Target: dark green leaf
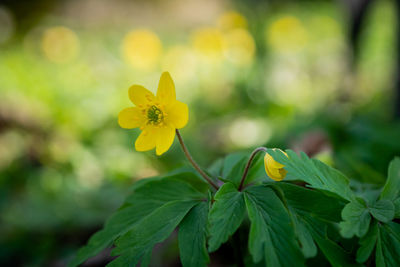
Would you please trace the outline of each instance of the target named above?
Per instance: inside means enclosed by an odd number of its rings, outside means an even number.
[[[162,178],[158,180],[154,180],[141,185],[143,186],[136,189],[133,194],[127,197],[126,202],[129,203],[135,203],[139,200],[146,199],[150,199],[164,203],[167,201],[180,200],[188,199],[189,200],[196,199],[200,200],[206,198],[206,192],[201,192],[195,189],[192,185],[180,178],[175,176],[167,178]],[[190,177],[190,174],[187,175],[183,174],[185,178],[186,177]]]
[[[130,254],[122,255],[112,261],[105,266],[109,267],[136,267],[140,260],[140,267],[146,267],[150,264],[152,254],[153,246],[149,246],[148,248],[144,249],[143,249],[142,253],[138,254]]]
[[[374,218],[375,217],[378,220],[386,223],[392,220],[393,220],[395,213],[395,209],[394,204],[389,200],[383,199],[376,201],[373,206],[369,207],[370,212]]]
[[[299,186],[288,183],[282,182],[280,183],[274,183],[280,188],[281,188],[289,206],[295,209],[297,213],[304,214],[308,214],[319,218],[324,220],[338,222],[341,220],[341,212],[344,206],[345,206],[345,202],[341,198],[337,198],[332,196],[328,196],[320,191],[312,190]]]
[[[234,184],[238,187],[242,177],[248,157],[244,154],[240,153],[241,154],[232,154],[227,156],[225,160],[222,176],[224,178]]]
[[[112,252],[113,255],[122,255],[124,257],[128,255],[142,255],[152,246],[165,240],[178,225],[191,208],[199,202],[196,201],[179,201],[172,201],[165,204],[157,209],[134,225],[130,230],[114,242],[116,245]]]
[[[400,218],[400,198],[398,198],[394,201],[395,211],[395,218]]]
[[[303,218],[307,225],[309,230],[318,246],[332,266],[336,267],[353,266],[357,265],[351,258],[349,253],[348,253],[341,247],[335,242],[330,239],[327,235],[327,225],[323,222],[311,217],[312,216],[304,215]]]
[[[225,157],[224,161],[221,175],[225,178],[229,177],[229,174],[231,174],[236,165],[244,161],[247,157],[247,155],[243,153],[235,153],[233,154],[229,154],[229,155]]]
[[[209,251],[211,252],[217,250],[221,244],[227,241],[230,235],[234,233],[240,225],[245,215],[245,206],[243,197],[243,193],[238,191],[235,185],[231,183],[225,183],[217,192],[215,196],[215,202],[212,207],[209,214],[210,233],[209,246]]]
[[[145,252],[142,258],[140,263],[140,267],[145,267],[149,266],[152,256],[153,247],[152,249],[152,247],[150,248],[146,251]]]
[[[306,258],[314,257],[317,253],[317,245],[323,253],[332,266],[348,266],[353,265],[351,258],[347,252],[333,241],[326,235],[328,223],[340,221],[340,214],[345,204],[342,198],[329,196],[319,191],[313,190],[283,182],[273,184],[282,189],[283,194],[295,224],[295,231],[301,245],[302,252]]]
[[[381,267],[389,267],[400,266],[400,225],[394,222],[390,222],[386,224],[378,224],[378,235],[376,251],[376,266]]]
[[[250,169],[247,176],[245,183],[246,184],[261,182],[266,180],[268,181],[272,181],[266,174],[266,173],[264,165],[264,153],[258,153],[254,160],[253,161]]]
[[[209,166],[207,170],[208,170],[209,173],[216,177],[218,177],[222,175],[223,166],[224,164],[224,160],[223,158],[219,158]]]
[[[209,207],[209,203],[204,201],[205,202],[201,202],[192,208],[182,221],[179,226],[179,232],[178,236],[179,244],[180,256],[181,262],[184,267],[199,267],[206,266],[209,261],[208,253],[206,248],[207,226],[208,215]]]
[[[381,194],[381,199],[386,199],[394,201],[395,199],[399,197],[400,185],[400,157],[396,157],[390,162],[388,172],[388,177],[385,184]]]
[[[342,216],[343,220],[340,224],[340,231],[343,237],[347,238],[351,238],[354,234],[359,237],[363,236],[367,233],[371,219],[370,214],[363,200],[359,199],[356,199],[345,206],[342,212]]]
[[[310,159],[303,151],[299,156],[294,152],[290,150],[287,150],[288,158],[285,154],[278,150],[268,149],[268,153],[277,161],[286,166],[284,167],[288,172],[288,179],[302,180],[314,188],[324,190],[336,194],[349,201],[354,199],[354,195],[349,186],[349,182],[348,178],[338,171],[315,159]]]
[[[361,238],[359,242],[360,246],[357,252],[357,262],[362,263],[366,261],[370,256],[376,244],[377,239],[378,235],[378,228],[376,223],[375,223],[370,226],[370,228],[368,232],[365,236]]]
[[[149,214],[153,211],[169,201],[189,199],[207,199],[207,194],[199,192],[190,185],[179,178],[167,178],[156,177],[145,179],[137,185],[133,187],[134,191],[128,198],[129,201],[122,206],[106,223],[103,229],[93,235],[90,239],[87,245],[80,249],[75,258],[69,264],[69,266],[76,266],[82,263],[89,258],[94,256],[108,246],[110,246],[115,239],[128,231],[141,219]],[[183,177],[188,177],[185,173]]]
[[[304,259],[297,244],[293,227],[289,214],[281,201],[271,188],[262,185],[250,187],[245,190],[245,200],[249,216],[251,223],[249,239],[249,250],[255,262],[257,262],[264,258],[268,266],[303,266]]]
[[[76,266],[82,263],[89,258],[95,256],[105,248],[110,245],[117,237],[123,234],[127,231],[138,221],[143,217],[149,214],[155,208],[160,205],[151,201],[146,203],[142,202],[131,205],[125,205],[113,215],[106,223],[103,229],[93,235],[90,239],[87,245],[80,249],[77,254],[73,261],[69,263],[69,266]]]
[[[296,211],[292,211],[292,208],[290,208],[293,214],[292,218],[294,223],[296,236],[297,236],[301,245],[301,249],[303,254],[306,258],[311,258],[316,256],[317,254],[317,248],[315,244],[314,240],[309,230],[304,223],[299,215],[294,212]]]

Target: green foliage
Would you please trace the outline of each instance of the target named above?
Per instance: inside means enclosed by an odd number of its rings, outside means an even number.
[[[179,233],[178,237],[179,243],[180,258],[183,266],[192,266],[197,267],[206,266],[209,261],[209,258],[206,246],[207,230],[207,224],[209,208],[209,202],[202,202],[194,206],[181,223],[179,227]]]
[[[290,217],[284,205],[272,189],[265,186],[256,186],[246,189],[245,199],[248,212],[251,223],[249,238],[249,249],[255,262],[265,259],[267,266],[303,266],[304,259],[296,242],[295,236]]]
[[[354,195],[349,186],[349,179],[340,172],[317,160],[308,158],[308,156],[302,151],[299,157],[295,152],[287,149],[288,158],[279,150],[268,149],[268,153],[274,157],[279,163],[283,164],[288,172],[288,178],[295,180],[300,180],[306,182],[309,186],[313,188],[327,191],[338,195],[349,201],[353,199]]]
[[[349,238],[355,235],[359,237],[363,236],[367,233],[371,219],[371,216],[365,203],[362,199],[356,199],[345,206],[342,212],[342,217],[344,221],[340,223],[341,231],[342,236]]]
[[[309,158],[304,154],[298,155],[291,151],[287,151],[289,157],[278,151],[268,150],[277,162],[284,164],[288,174],[288,179],[281,182],[273,182],[265,176],[262,157],[256,158],[249,173],[250,182],[246,181],[246,186],[240,191],[238,187],[248,157],[240,154],[229,156],[215,164],[209,169],[210,173],[221,178],[225,183],[214,193],[208,185],[194,173],[185,169],[171,173],[164,177],[156,177],[141,181],[133,186],[133,193],[127,197],[125,204],[106,222],[104,229],[93,235],[86,246],[80,250],[69,266],[76,266],[98,253],[107,246],[115,245],[111,255],[119,256],[107,266],[136,266],[140,261],[141,267],[151,264],[153,247],[168,238],[174,230],[178,228],[178,241],[181,262],[183,266],[205,267],[211,261],[208,252],[218,252],[221,245],[227,242],[234,246],[237,239],[232,236],[244,232],[248,233],[247,250],[241,252],[242,261],[248,266],[313,266],[312,260],[317,258],[321,265],[328,264],[332,266],[357,266],[375,257],[376,266],[398,266],[400,251],[400,225],[393,220],[398,213],[399,185],[398,181],[400,166],[398,157],[390,164],[388,178],[379,196],[375,191],[353,192],[349,185],[349,179],[338,171],[319,161]],[[293,180],[306,182],[305,186],[296,185]]]
[[[389,222],[394,219],[395,211],[394,203],[388,200],[381,199],[372,205],[369,209],[370,212],[373,217],[378,220],[385,223]]]
[[[396,158],[392,160],[389,166],[388,175],[388,177],[384,187],[381,193],[381,199],[383,199],[394,200],[399,198],[400,186],[400,158],[396,156]]]
[[[166,207],[163,205],[170,204],[179,205],[180,201],[185,205],[192,206],[196,204],[193,200],[199,202],[207,198],[207,194],[196,190],[188,183],[184,182],[183,176],[190,180],[197,177],[192,174],[194,173],[184,172],[182,173],[177,173],[173,176],[149,178],[134,187],[133,193],[127,197],[126,203],[108,220],[103,229],[92,236],[87,245],[80,250],[75,258],[70,264],[70,266],[76,266],[83,262],[87,259],[97,254],[103,249],[111,244],[115,240],[136,226],[140,222],[148,217],[158,220],[161,218],[154,217],[153,211],[159,213],[165,211],[170,205]]]
[[[380,267],[399,266],[400,264],[400,225],[397,223],[392,222],[385,224],[378,224],[378,235],[376,249],[376,266]]]
[[[288,183],[279,183],[278,186],[284,195],[287,205],[292,216],[297,237],[301,245],[302,251],[306,258],[311,258],[317,255],[317,246],[323,253],[332,266],[347,266],[351,261],[347,252],[333,241],[327,234],[327,228],[336,222],[340,221],[340,213],[346,203],[341,199],[326,195],[323,192],[310,190],[305,188]]]
[[[137,262],[146,251],[150,250],[156,244],[165,240],[178,225],[184,217],[197,202],[196,201],[180,200],[175,201],[170,201],[157,209],[134,225],[130,230],[115,241],[116,248],[113,249],[112,254],[115,255],[122,255],[116,259],[129,265],[138,263]]]
[[[374,218],[369,230],[359,241],[360,246],[357,252],[357,261],[361,263],[366,261],[371,255],[374,248],[376,252],[375,257],[375,263],[377,267],[388,266],[399,266],[400,262],[398,255],[400,255],[400,225],[392,221],[396,214],[396,200],[393,204],[393,200],[398,198],[400,186],[399,180],[400,176],[400,159],[397,157],[389,164],[388,177],[379,197],[379,200],[374,200],[371,205],[367,208]]]
[[[226,242],[229,236],[233,234],[241,224],[245,214],[245,205],[243,195],[243,193],[238,191],[234,184],[227,182],[219,189],[214,198],[215,202],[211,209],[209,214],[210,230],[209,251],[212,252],[218,249],[222,243]]]

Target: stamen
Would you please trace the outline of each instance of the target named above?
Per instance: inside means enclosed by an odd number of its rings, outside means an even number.
[[[148,123],[149,124],[157,125],[163,122],[164,116],[163,112],[157,107],[157,106],[153,105],[148,109],[147,113]]]

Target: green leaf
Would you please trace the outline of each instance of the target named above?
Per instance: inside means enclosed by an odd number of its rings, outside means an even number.
[[[386,223],[394,219],[395,212],[395,208],[393,202],[389,200],[383,199],[376,201],[373,206],[369,207],[369,210],[373,217],[374,217],[378,220]]]
[[[350,238],[354,235],[361,237],[367,233],[371,219],[371,216],[363,200],[359,199],[356,199],[345,206],[342,212],[342,216],[343,220],[340,224],[340,232],[342,236],[346,238]]]
[[[266,174],[265,168],[264,165],[264,153],[258,153],[254,159],[251,166],[246,179],[245,184],[256,183],[264,181],[272,181]]]
[[[236,154],[232,154],[228,155],[225,159],[223,168],[222,173],[222,177],[228,181],[229,181],[234,184],[238,187],[242,177],[248,157],[248,156],[242,153],[238,153]]]
[[[395,218],[400,218],[400,198],[398,198],[394,201],[395,211]]]
[[[112,261],[105,266],[107,267],[136,267],[142,257],[144,257],[145,252],[143,250],[143,253],[137,254],[130,254],[122,255]]]
[[[245,213],[245,206],[243,197],[243,193],[238,191],[235,185],[231,183],[225,183],[217,192],[214,198],[215,202],[212,207],[209,214],[209,228],[210,232],[209,247],[210,252],[217,250],[221,244],[227,241],[230,235],[234,233],[240,225],[243,220]]]
[[[167,202],[175,200],[194,199],[207,199],[207,194],[200,192],[184,181],[177,175],[163,178],[159,177],[144,179],[137,185],[133,187],[134,191],[127,199],[127,201],[106,223],[103,229],[93,235],[88,242],[88,244],[80,249],[75,257],[69,264],[69,266],[76,266],[82,263],[86,260],[96,255],[108,246],[110,246],[115,239],[130,230],[136,223]],[[182,173],[183,177],[188,177],[187,173]]]
[[[319,191],[307,189],[307,188],[284,182],[279,183],[274,183],[274,185],[282,189],[284,196],[287,201],[289,206],[295,209],[296,213],[303,214],[308,214],[316,217],[323,220],[337,222],[341,221],[341,212],[346,203],[340,198],[329,196]]]
[[[110,245],[117,237],[123,234],[127,231],[138,221],[143,217],[149,214],[155,208],[160,205],[150,200],[146,204],[144,201],[136,203],[132,205],[125,205],[113,215],[110,218],[106,223],[103,229],[93,235],[89,240],[87,245],[81,248],[78,252],[76,256],[69,264],[69,266],[77,266],[82,263],[89,258],[93,257],[99,253],[105,248]]]
[[[394,222],[390,222],[386,224],[378,224],[378,235],[376,251],[376,266],[383,267],[400,266],[400,225]]]
[[[153,246],[149,246],[148,248],[144,249],[143,249],[142,253],[138,254],[128,254],[122,255],[112,261],[105,266],[107,267],[136,267],[140,260],[140,267],[144,267],[148,266],[151,260]]]
[[[292,213],[294,213],[292,217],[294,223],[296,236],[297,236],[301,245],[301,249],[303,254],[306,258],[311,258],[316,256],[318,251],[316,245],[312,236],[309,230],[306,226],[302,221],[301,216],[300,216],[294,212]]]
[[[370,228],[367,234],[359,240],[360,247],[359,248],[357,252],[357,257],[356,255],[357,262],[362,263],[366,261],[370,256],[376,244],[377,239],[378,235],[378,230],[377,223],[373,223],[370,227]]]
[[[357,266],[357,264],[353,262],[352,258],[350,257],[350,253],[348,253],[341,247],[335,242],[330,239],[327,234],[327,224],[312,217],[308,215],[303,216],[304,221],[308,227],[308,228],[316,243],[332,266],[336,267],[353,266]]]
[[[236,153],[232,154],[229,154],[229,155],[225,157],[223,164],[221,176],[225,177],[223,178],[227,178],[230,176],[228,175],[233,173],[232,171],[235,167],[237,165],[244,162],[243,161],[247,158],[247,155],[243,153]]]
[[[133,194],[127,197],[126,202],[129,203],[135,203],[144,199],[150,199],[164,203],[168,201],[178,200],[182,200],[186,199],[189,200],[198,199],[200,200],[206,198],[206,192],[201,192],[196,189],[190,184],[182,179],[178,178],[180,176],[174,176],[166,178],[162,178],[158,180],[153,180],[144,184],[140,187],[135,190]],[[190,175],[184,176],[187,175],[183,173],[184,177],[189,177]]]
[[[206,246],[207,228],[207,224],[209,208],[209,202],[201,202],[193,207],[180,224],[178,236],[180,256],[181,262],[184,267],[199,267],[206,266],[209,261],[209,258]]]
[[[225,164],[222,173],[223,179],[229,181],[233,183],[237,186],[239,186],[243,173],[250,156],[250,153],[249,155],[241,153],[233,154],[227,156],[225,160]],[[248,172],[244,185],[252,184],[261,182],[266,180],[267,177],[264,166],[263,153],[258,153],[255,157],[252,162],[251,166]]]
[[[207,169],[207,171],[215,177],[221,176],[222,175],[222,171],[224,162],[224,158],[219,158],[210,165]]]
[[[346,203],[339,197],[329,196],[320,191],[309,189],[288,183],[283,182],[273,184],[281,189],[294,222],[296,235],[299,240],[303,254],[306,258],[310,258],[316,256],[318,246],[332,266],[348,266],[353,265],[350,255],[327,236],[327,231],[328,223],[341,221],[341,212]]]
[[[251,223],[249,239],[249,250],[255,262],[257,262],[264,258],[266,262],[267,266],[303,266],[304,259],[296,242],[295,235],[290,217],[285,207],[279,198],[271,188],[262,185],[250,187],[245,190],[245,200],[249,216]]]
[[[284,167],[288,172],[288,176],[286,180],[301,180],[309,184],[310,187],[327,191],[336,194],[349,201],[354,199],[354,195],[349,186],[349,182],[348,178],[338,171],[323,163],[315,159],[310,159],[303,151],[299,156],[291,150],[286,150],[288,157],[285,154],[278,150],[268,149],[268,153],[277,161],[286,166]]]
[[[145,267],[149,266],[149,265],[151,261],[153,249],[152,247],[150,248],[146,251],[145,251],[144,255],[143,255],[140,263],[140,267]]]
[[[399,197],[400,185],[400,157],[396,157],[390,162],[388,172],[388,177],[381,193],[381,199],[386,199],[394,201],[395,199]]]
[[[122,255],[124,259],[128,255],[142,255],[152,246],[165,240],[178,225],[191,208],[199,202],[196,201],[181,200],[179,201],[172,201],[165,204],[157,209],[134,225],[130,230],[114,242],[116,245],[112,252],[113,255]]]

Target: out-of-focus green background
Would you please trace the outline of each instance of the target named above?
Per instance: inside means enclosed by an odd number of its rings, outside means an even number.
[[[178,99],[188,104],[190,115],[189,124],[181,132],[193,155],[201,165],[208,166],[216,159],[232,152],[249,150],[261,145],[302,150],[340,169],[352,178],[355,187],[360,186],[357,181],[380,185],[385,179],[387,164],[392,157],[400,154],[400,124],[395,120],[397,65],[398,50],[396,1],[247,1],[216,0],[129,1],[125,0],[17,1],[8,0],[0,4],[0,265],[5,266],[64,266],[75,252],[121,203],[135,180],[163,173],[186,164],[177,142],[162,157],[156,157],[154,152],[139,153],[134,150],[134,142],[140,130],[122,130],[117,123],[118,111],[131,105],[127,95],[129,85],[140,84],[155,92],[162,71],[169,71],[175,82]],[[173,263],[177,261],[175,244],[161,256]],[[361,2],[371,2],[364,10],[359,6]],[[87,265],[101,265],[101,258]]]

